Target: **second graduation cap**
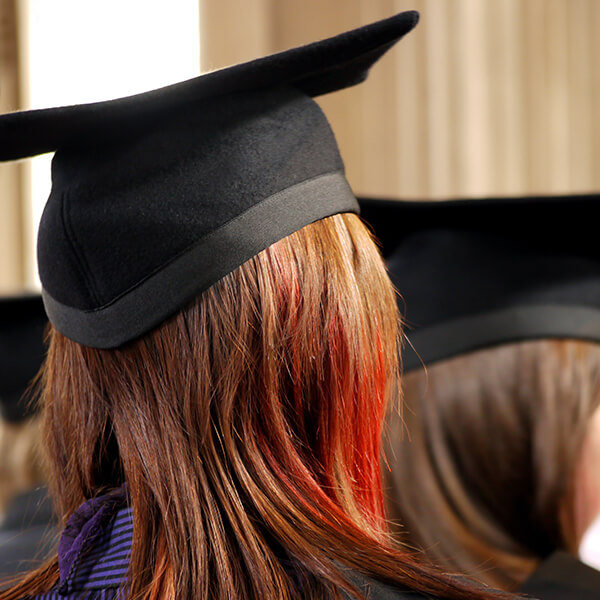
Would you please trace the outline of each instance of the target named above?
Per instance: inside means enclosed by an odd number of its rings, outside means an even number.
[[[147,332],[228,273],[275,242],[317,220],[342,212],[358,212],[358,205],[345,178],[343,165],[331,127],[312,97],[363,82],[371,66],[418,22],[418,13],[407,12],[337,36],[140,95],[99,103],[0,115],[0,160],[11,160],[56,150],[52,166],[52,190],[39,227],[38,262],[45,306],[51,322],[62,334],[84,345],[101,348],[117,347]]]
[[[600,251],[598,247],[595,215],[600,204],[599,195],[558,196],[478,199],[432,202],[413,202],[360,198],[362,216],[373,228],[381,241],[392,279],[400,295],[401,309],[405,317],[407,342],[403,350],[403,367],[409,370],[457,355],[500,344],[544,338],[578,339],[600,342]]]

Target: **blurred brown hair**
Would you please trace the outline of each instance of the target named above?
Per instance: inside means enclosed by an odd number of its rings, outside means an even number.
[[[505,345],[454,358],[405,375],[403,383],[405,405],[404,422],[392,414],[388,444],[390,459],[385,492],[395,533],[411,546],[423,549],[432,562],[446,569],[461,572],[499,588],[515,590],[548,554],[559,548],[576,554],[579,542],[574,513],[575,472],[590,419],[600,400],[600,346],[588,342],[542,340]]]
[[[380,256],[365,227],[355,215],[338,215],[315,223],[274,244],[206,291],[191,305],[144,337],[117,350],[97,350],[78,345],[52,330],[44,381],[44,406],[52,485],[61,518],[65,521],[82,502],[126,481],[135,518],[129,597],[282,600],[293,598],[342,598],[342,591],[357,592],[341,573],[349,568],[446,599],[492,597],[426,567],[393,545],[386,528],[381,490],[379,452],[385,403],[398,395],[398,317],[394,293]],[[7,600],[48,590],[59,575],[55,560],[1,597]]]

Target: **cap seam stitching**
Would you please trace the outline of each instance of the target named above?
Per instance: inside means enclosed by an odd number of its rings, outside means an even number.
[[[85,281],[89,284],[89,292],[94,302],[101,303],[101,299],[98,290],[97,286],[93,278],[88,264],[83,255],[81,247],[76,238],[70,223],[69,212],[67,206],[66,197],[69,195],[67,190],[61,196],[61,215],[65,232],[66,238],[73,250],[80,274]]]

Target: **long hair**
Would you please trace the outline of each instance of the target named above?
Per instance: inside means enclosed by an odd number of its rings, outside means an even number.
[[[491,596],[425,567],[393,545],[386,530],[380,480],[380,439],[385,403],[398,395],[398,319],[395,297],[380,256],[364,225],[353,215],[337,215],[315,223],[274,244],[207,290],[193,303],[144,337],[116,350],[98,350],[78,345],[52,330],[44,378],[43,400],[52,489],[60,516],[66,520],[82,502],[126,482],[135,520],[128,597],[148,599],[180,598],[266,600],[342,598],[342,593],[359,594],[346,575],[353,570],[443,598],[482,598]],[[5,600],[45,591],[57,580],[56,559],[4,595]]]
[[[577,468],[592,415],[600,403],[600,346],[588,342],[540,340],[507,345],[472,353],[432,365],[427,370],[406,374],[403,380],[405,409],[403,423],[392,414],[388,439],[390,458],[386,494],[396,534],[412,546],[423,549],[434,564],[466,574],[495,587],[516,590],[547,555],[560,548],[576,555],[582,529],[576,525]]]

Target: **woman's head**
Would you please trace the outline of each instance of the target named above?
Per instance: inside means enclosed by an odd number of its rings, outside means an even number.
[[[132,598],[258,598],[262,600],[342,598],[342,590],[353,593],[353,571],[442,598],[478,599],[493,596],[421,565],[419,560],[396,547],[387,533],[380,476],[380,438],[386,402],[398,398],[398,316],[395,295],[378,250],[358,216],[347,213],[320,220],[279,241],[217,283],[160,327],[120,349],[102,350],[82,346],[51,329],[49,353],[42,380],[45,429],[53,490],[61,517],[66,520],[82,501],[125,483],[135,519],[130,569]],[[12,599],[48,590],[58,577],[54,562],[2,597]]]
[[[592,216],[597,209],[598,195],[468,199],[450,201],[403,202],[363,199],[362,214],[380,236],[391,277],[401,294],[407,340],[403,347],[405,419],[393,414],[389,439],[390,467],[388,477],[391,516],[402,539],[423,549],[435,562],[502,587],[515,588],[547,553],[561,547],[574,552],[583,528],[595,511],[598,480],[587,469],[597,448],[585,437],[600,397],[600,266]],[[543,213],[544,227],[538,226]]]
[[[403,386],[405,403],[404,424],[394,416],[389,437],[392,455],[388,476],[390,513],[402,538],[423,549],[434,561],[472,575],[497,586],[515,588],[546,555],[559,548],[575,553],[584,527],[594,512],[594,485],[590,485],[583,501],[580,482],[594,476],[587,470],[581,471],[593,418],[600,401],[600,346],[588,342],[539,340],[500,346],[449,359],[404,376]]]
[[[342,557],[335,547],[335,535],[352,539],[362,530],[374,540],[385,539],[378,454],[384,403],[396,391],[398,322],[394,295],[378,251],[356,215],[337,215],[311,225],[278,242],[237,269],[156,330],[122,348],[108,351],[86,348],[52,331],[45,377],[44,405],[53,488],[63,517],[67,517],[82,501],[126,480],[137,520],[133,565],[140,591],[153,578],[143,567],[167,555],[174,589],[180,589],[178,578],[197,584],[180,597],[205,597],[203,585],[219,591],[218,597],[282,597],[291,584],[282,565],[296,559],[307,564],[306,575],[329,569]],[[332,538],[331,552],[322,549],[323,536]],[[155,539],[154,547],[141,547],[140,540]],[[187,535],[186,547],[180,546],[184,528]]]

